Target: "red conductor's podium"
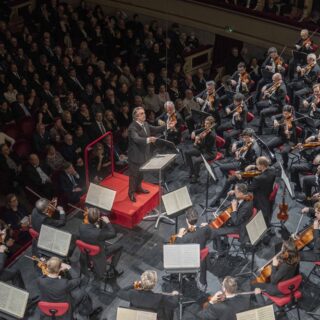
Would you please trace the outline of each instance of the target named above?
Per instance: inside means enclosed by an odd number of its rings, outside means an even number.
[[[150,194],[136,194],[136,202],[131,202],[128,196],[129,177],[123,174],[113,172],[113,175],[110,175],[100,182],[100,186],[116,191],[116,194],[112,209],[110,218],[112,222],[127,228],[132,228],[139,223],[140,223],[144,216],[145,216],[159,204],[159,186],[145,182],[142,183],[142,187],[150,191]],[[86,194],[81,199],[81,203],[85,204]]]
[[[107,188],[116,191],[116,195],[112,206],[110,219],[113,223],[118,224],[124,227],[131,228],[140,223],[144,216],[145,216],[152,210],[158,206],[159,202],[159,186],[145,182],[142,183],[142,187],[150,191],[150,194],[136,194],[136,202],[131,202],[128,196],[129,176],[115,172],[114,167],[114,157],[113,138],[111,132],[108,132],[87,145],[84,152],[86,175],[86,183],[88,188],[89,186],[90,177],[89,171],[90,153],[96,144],[108,136],[111,136],[112,143],[110,148],[111,174],[102,180],[99,185]],[[84,205],[86,198],[86,194],[81,197],[81,204]]]

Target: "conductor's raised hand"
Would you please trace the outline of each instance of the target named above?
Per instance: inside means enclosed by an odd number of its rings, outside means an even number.
[[[152,136],[150,137],[149,138],[150,143],[155,143],[157,139],[158,138]]]

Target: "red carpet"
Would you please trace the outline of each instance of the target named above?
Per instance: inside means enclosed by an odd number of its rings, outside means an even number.
[[[159,186],[145,182],[142,183],[142,187],[150,191],[150,193],[146,194],[136,195],[137,202],[131,202],[128,197],[128,188],[129,180],[128,176],[114,172],[114,176],[109,176],[102,181],[100,185],[116,191],[116,195],[112,210],[111,218],[112,222],[128,228],[132,228],[139,223],[143,218],[146,215],[158,205],[159,201]],[[82,198],[85,199],[85,196]]]

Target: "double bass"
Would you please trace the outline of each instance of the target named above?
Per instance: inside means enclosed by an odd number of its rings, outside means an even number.
[[[287,221],[288,219],[288,209],[289,209],[288,205],[285,201],[286,192],[286,188],[284,185],[284,188],[282,196],[282,202],[283,203],[279,204],[279,211],[277,215],[277,219],[282,223]]]

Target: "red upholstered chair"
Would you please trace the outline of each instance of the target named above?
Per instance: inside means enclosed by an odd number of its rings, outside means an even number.
[[[29,141],[24,139],[23,139],[16,141],[16,142],[13,147],[13,150],[20,158],[25,159],[27,158],[32,151],[32,147]]]
[[[290,104],[290,97],[287,95],[286,94],[285,101],[287,104]]]
[[[34,239],[38,239],[39,237],[39,233],[31,227],[30,227],[28,231],[29,231],[29,233],[33,240]]]
[[[223,148],[223,147],[225,144],[225,139],[217,135],[216,136],[216,147],[219,148]]]
[[[35,121],[30,117],[26,117],[22,119],[21,119],[19,123],[19,126],[21,131],[21,135],[25,138],[31,138],[35,130]]]
[[[270,202],[273,202],[274,204],[276,196],[279,189],[279,184],[275,183],[277,184],[274,184],[273,191],[270,193],[269,198]]]
[[[13,123],[14,124],[9,124],[5,125],[4,129],[3,127],[3,132],[5,133],[12,138],[16,140],[18,139],[19,135],[19,129],[17,125]]]
[[[298,319],[300,320],[300,315],[298,301],[302,296],[301,290],[300,292],[299,289],[302,282],[302,277],[299,273],[299,275],[287,280],[279,282],[277,286],[277,289],[281,292],[282,296],[273,296],[265,292],[261,293],[273,302],[277,307],[281,308],[288,307],[289,303],[291,305],[290,309],[296,308],[297,310]]]
[[[249,123],[255,118],[254,114],[253,114],[250,112],[248,112],[247,115],[247,122]]]
[[[59,317],[64,315],[68,312],[70,305],[69,307],[69,303],[65,302],[58,302],[54,303],[50,302],[40,301],[38,304],[38,308],[39,308],[41,312],[47,316],[51,316],[51,319],[53,320],[57,318],[55,317]]]
[[[206,247],[200,251],[200,261],[204,261],[205,260],[209,253],[209,249],[210,248]]]

